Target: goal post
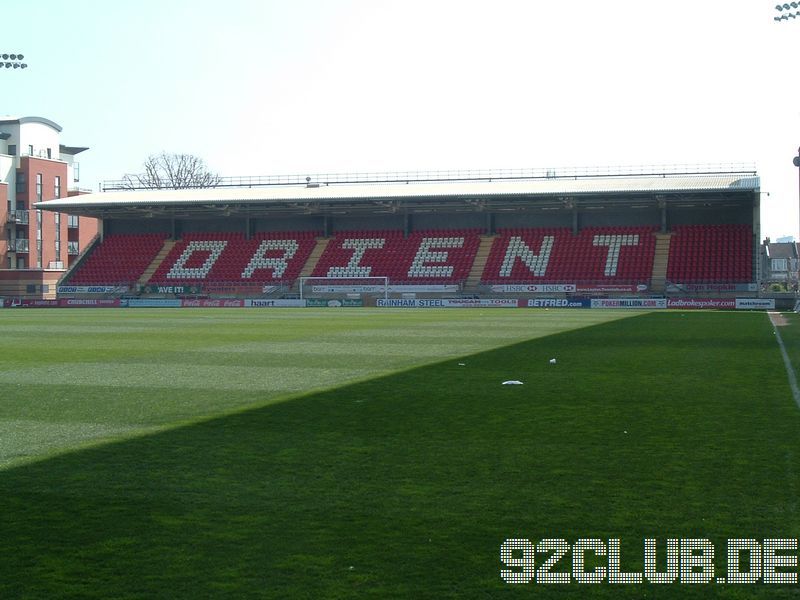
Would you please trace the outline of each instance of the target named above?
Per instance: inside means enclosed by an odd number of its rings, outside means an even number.
[[[299,278],[299,295],[301,300],[311,297],[338,297],[357,294],[362,297],[366,295],[379,296],[388,300],[389,284],[389,278],[384,276],[338,277],[324,276],[320,277],[307,276]]]

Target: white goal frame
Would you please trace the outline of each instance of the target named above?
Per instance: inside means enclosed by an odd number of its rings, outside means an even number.
[[[356,293],[361,294],[382,293],[384,299],[388,299],[389,287],[389,278],[386,276],[355,276],[351,277],[335,276],[304,276],[299,278],[299,292],[300,300],[304,300],[303,290],[308,280],[315,280],[328,283],[320,283],[320,285],[336,286],[344,288],[340,290],[330,289],[329,293]],[[376,284],[377,290],[371,291],[363,287],[367,284],[359,284],[358,282],[366,280],[379,281],[382,283]],[[359,290],[360,287],[365,289]]]

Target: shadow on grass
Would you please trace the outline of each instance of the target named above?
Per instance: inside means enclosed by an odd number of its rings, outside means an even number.
[[[561,334],[147,436],[67,454],[0,473],[0,535],[5,550],[0,557],[0,597],[164,598],[481,597],[520,593],[500,580],[499,546],[507,537],[622,538],[630,570],[641,569],[643,537],[800,537],[797,442],[800,420],[782,379],[782,365],[767,321],[740,317],[734,329],[721,315],[667,314],[624,320]],[[698,591],[677,585],[658,589],[668,596],[680,597],[739,594],[723,586]],[[591,594],[604,597],[640,596],[637,586],[598,586]],[[785,588],[743,586],[763,597],[778,598]],[[537,588],[537,597],[562,594],[563,586]],[[524,386],[500,386],[505,379],[522,379]]]

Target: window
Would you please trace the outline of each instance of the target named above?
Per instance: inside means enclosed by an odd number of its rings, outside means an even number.
[[[73,181],[75,182],[79,182],[80,180],[80,166],[78,162],[76,162],[72,164],[73,169]]]
[[[79,217],[75,215],[68,215],[68,227],[71,228],[78,228],[79,224]]]
[[[780,259],[771,259],[771,270],[774,272],[787,272],[787,259],[782,258]]]
[[[28,145],[28,154],[29,156],[33,156],[34,154],[33,145]]]
[[[26,194],[27,192],[26,186],[27,188],[26,171],[16,171],[16,194]]]
[[[61,180],[60,176],[55,176],[55,184],[54,188],[55,194],[55,198],[60,198],[61,196]]]
[[[36,201],[42,201],[42,174],[37,172],[36,177]]]
[[[55,244],[55,251],[56,257],[59,257],[60,256],[61,246],[61,242],[57,240],[56,240],[54,244]]]
[[[47,158],[50,159],[52,158],[52,150],[51,148],[47,148],[46,151]]]
[[[16,144],[9,144],[8,149],[8,154],[12,156],[16,156],[17,151],[17,147]]]

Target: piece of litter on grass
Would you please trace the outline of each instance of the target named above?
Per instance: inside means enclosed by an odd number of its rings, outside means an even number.
[[[518,380],[510,380],[502,382],[502,385],[523,385],[523,382],[522,382]]]
[[[622,433],[627,434],[628,433],[627,430],[623,430],[625,431]]]
[[[550,364],[556,364],[557,362],[556,358],[551,358],[549,361]]]
[[[458,363],[458,366],[465,366],[465,363]]]

